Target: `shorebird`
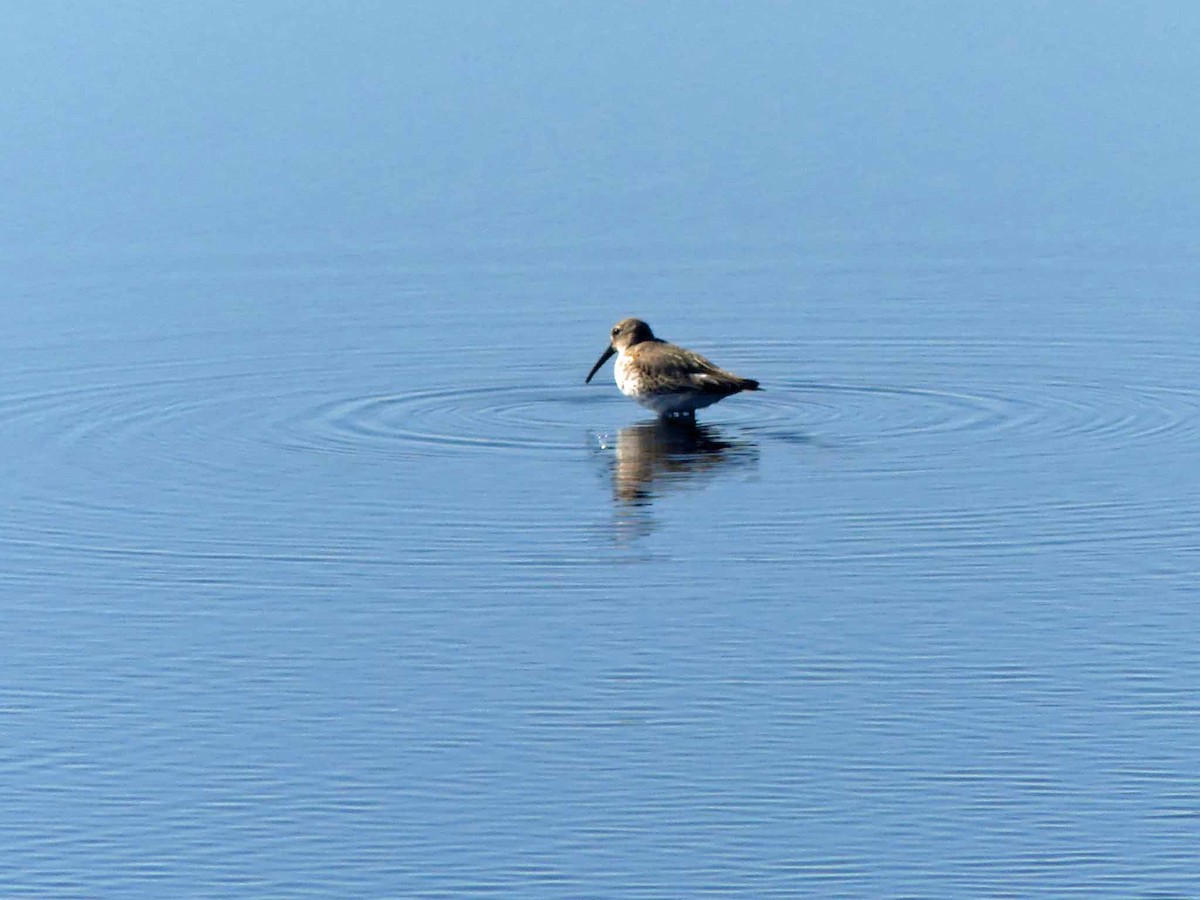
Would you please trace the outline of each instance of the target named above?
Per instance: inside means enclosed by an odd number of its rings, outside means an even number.
[[[618,358],[614,367],[615,382],[622,393],[655,412],[661,417],[682,416],[693,418],[696,410],[713,404],[728,396],[746,390],[760,390],[757,380],[743,378],[716,366],[699,354],[656,338],[647,323],[635,318],[627,318],[620,321],[610,330],[610,342],[585,379],[587,384],[605,361],[615,354]]]

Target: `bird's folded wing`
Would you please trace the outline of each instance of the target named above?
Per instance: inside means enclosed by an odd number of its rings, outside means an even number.
[[[681,348],[665,347],[659,352],[639,355],[637,361],[646,380],[661,387],[676,390],[689,390],[704,394],[737,392],[741,387],[742,379],[714,365],[701,355]]]

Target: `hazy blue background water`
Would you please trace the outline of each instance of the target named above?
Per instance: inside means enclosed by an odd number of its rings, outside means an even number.
[[[6,896],[1200,897],[1200,671],[1195,580],[1200,559],[1198,276],[1200,12],[1192,3],[404,4],[397,3],[9,4],[0,67],[0,261],[3,265],[0,401],[0,888]],[[698,436],[662,430],[603,377],[581,384],[614,320],[630,314],[767,387],[702,412]]]

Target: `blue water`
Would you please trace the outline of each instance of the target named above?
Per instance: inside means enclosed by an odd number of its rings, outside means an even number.
[[[1194,101],[1200,17],[1189,7],[752,6],[461,7],[216,4],[188,12],[129,4],[12,12],[4,152],[3,327],[0,331],[0,614],[0,888],[6,896],[1189,897],[1200,895],[1200,729],[1196,616],[1200,500],[1194,450],[1200,431]],[[696,432],[662,426],[616,391],[609,368],[582,384],[614,321],[630,314],[765,387],[702,411]]]

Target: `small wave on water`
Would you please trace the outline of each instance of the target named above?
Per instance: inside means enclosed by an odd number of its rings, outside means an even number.
[[[566,391],[552,385],[513,384],[438,388],[375,396],[340,398],[303,411],[301,415],[285,423],[289,446],[307,450],[394,455],[439,455],[458,452],[578,453],[583,445],[579,432],[589,420],[588,409],[603,402],[601,397]]]
[[[292,451],[364,454],[395,458],[470,453],[577,454],[587,446],[586,433],[648,420],[651,415],[621,396],[610,383],[584,385],[531,370],[525,379],[509,367],[502,380],[464,382],[452,369],[425,371],[421,359],[351,359],[348,369],[311,353],[253,359],[198,358],[171,363],[43,370],[34,377],[10,381],[0,400],[0,425],[24,432],[50,455],[69,454],[83,465],[103,467],[119,449],[122,459],[176,457],[176,462],[204,469],[223,466],[231,450],[253,444]],[[840,354],[871,358],[877,351],[853,344],[829,349],[797,341],[734,344],[722,350],[764,380],[764,392],[733,397],[701,413],[700,420],[766,439],[777,437],[824,448],[876,448],[884,464],[892,446],[919,441],[924,451],[964,452],[977,442],[1007,441],[1017,452],[1053,452],[1064,443],[1113,447],[1160,441],[1190,442],[1200,431],[1200,393],[1190,384],[1139,381],[1137,357],[1126,359],[1120,372],[1100,367],[1093,376],[1076,365],[1041,367],[1019,360],[1027,346],[931,344],[887,345],[887,356],[899,360],[891,383],[861,377],[805,378],[789,373],[796,361]],[[1157,355],[1145,369],[1161,371],[1161,356],[1179,348],[1141,346],[1141,352]],[[1088,356],[1086,346],[1072,348],[1075,362]],[[422,371],[422,382],[408,389],[415,371]],[[921,361],[919,374],[909,360]]]
[[[395,456],[501,452],[506,453],[576,454],[581,450],[580,429],[652,421],[652,416],[610,388],[606,392],[592,387],[512,384],[434,389],[365,397],[340,398],[304,410],[281,426],[290,447],[307,450],[386,454]],[[968,431],[1004,414],[1001,404],[991,399],[929,390],[827,383],[780,382],[767,391],[727,401],[700,419],[769,438],[834,445],[851,441],[890,441],[957,430]]]
[[[729,421],[767,431],[795,415],[821,444],[887,447],[891,443],[917,440],[954,452],[968,451],[973,443],[1007,440],[1019,453],[1055,452],[1065,443],[1113,447],[1165,440],[1188,440],[1200,433],[1200,392],[1193,385],[1146,381],[1141,373],[1194,369],[1199,360],[1191,349],[1162,342],[1133,343],[1116,365],[1108,341],[955,342],[951,341],[838,342],[818,345],[789,341],[743,343],[726,347],[756,371],[785,370],[797,360],[846,356],[857,359],[881,357],[895,362],[885,368],[897,376],[891,383],[854,379],[808,380],[787,376],[766,382],[765,402],[751,409],[729,406]]]
[[[619,394],[611,383],[584,385],[539,368],[503,370],[504,380],[463,382],[462,372],[414,355],[279,353],[263,357],[221,356],[76,367],[58,358],[10,380],[0,398],[0,426],[21,448],[0,465],[31,497],[9,540],[31,552],[76,544],[95,555],[141,552],[154,560],[181,553],[197,560],[242,558],[238,540],[198,524],[195,508],[239,520],[243,528],[270,521],[286,507],[280,486],[292,478],[318,496],[337,480],[313,477],[334,459],[348,458],[384,468],[444,461],[457,473],[506,465],[504,459],[554,462],[611,455],[614,502],[627,508],[684,484],[696,489],[782,452],[833,463],[842,476],[874,476],[940,467],[955,459],[1043,460],[1050,469],[1083,454],[1191,447],[1200,432],[1200,393],[1188,384],[1138,380],[1139,354],[1150,356],[1148,371],[1184,371],[1194,360],[1178,345],[1140,344],[1120,364],[1089,371],[1079,362],[1102,354],[1088,346],[928,343],[890,344],[883,348],[896,365],[892,384],[860,376],[806,378],[793,375],[794,361],[841,355],[872,359],[882,348],[780,341],[723,347],[731,365],[762,377],[765,391],[731,398],[701,413],[699,438],[686,448],[663,438],[649,414]],[[1078,529],[1082,540],[1098,539],[1094,522],[1113,522],[1115,532],[1148,540],[1164,519],[1144,504],[1123,506],[1110,496],[1098,505],[1047,504],[1043,538],[1070,542],[1071,534],[1052,533],[1057,526]],[[490,519],[470,498],[406,497],[400,509],[420,516],[448,547],[477,544],[483,528],[518,530],[521,524]],[[910,512],[918,529],[933,535],[943,526],[983,546],[990,524],[1006,507]],[[271,560],[323,560],[332,539],[297,522],[286,535],[259,549]],[[370,536],[353,532],[336,538],[340,557],[386,564],[386,551],[355,547]],[[563,525],[563,540],[585,543],[584,533]],[[497,357],[491,349],[476,369],[493,372]],[[838,518],[835,507],[805,514]],[[850,518],[869,531],[860,511]],[[415,371],[424,379],[409,389]]]
[[[973,441],[1000,436],[1025,443],[1083,439],[1133,442],[1157,438],[1178,431],[1195,431],[1200,395],[1165,387],[1116,388],[1095,384],[1048,384],[1039,396],[980,391],[974,392],[830,382],[780,381],[765,393],[726,403],[701,419],[762,436],[821,446],[878,446],[907,441],[940,441],[964,450]],[[621,397],[552,386],[510,385],[438,389],[360,398],[341,398],[304,411],[282,425],[290,446],[300,449],[397,455],[502,452],[568,454],[580,452],[579,428],[647,420],[648,414]]]

